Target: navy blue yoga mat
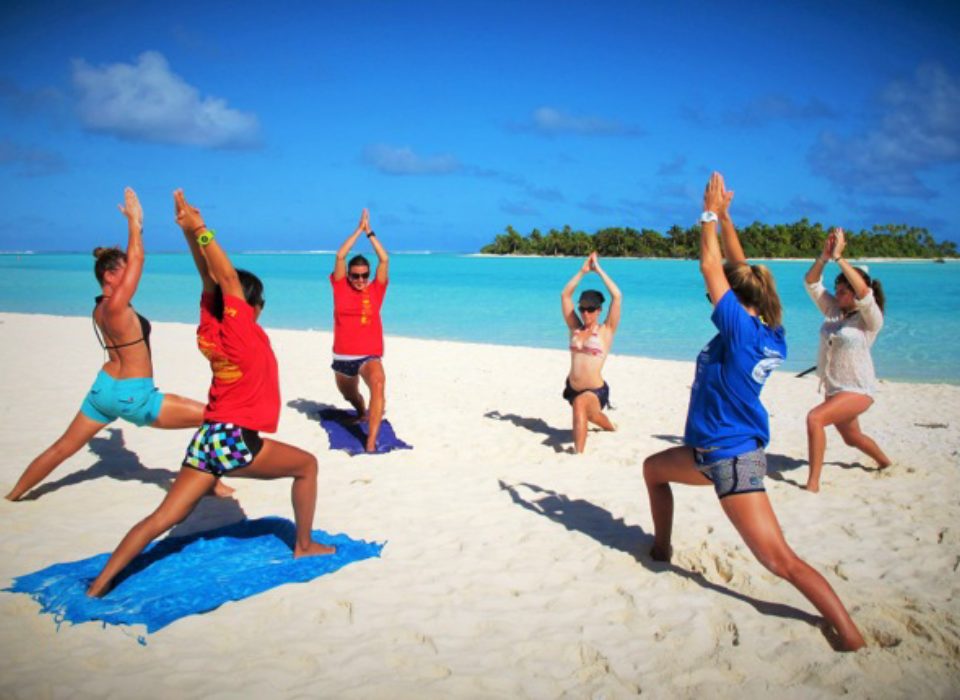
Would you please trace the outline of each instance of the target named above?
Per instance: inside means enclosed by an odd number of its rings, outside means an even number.
[[[354,424],[348,422],[356,416],[356,412],[330,408],[324,408],[319,411],[320,423],[328,435],[331,449],[346,451],[352,455],[365,453],[365,445],[368,432],[368,425],[366,421]],[[388,420],[384,419],[381,424],[377,439],[376,454],[384,453],[397,449],[412,449],[412,446],[399,439]]]
[[[384,544],[354,540],[343,534],[331,535],[321,530],[313,531],[314,540],[337,547],[336,554],[294,559],[292,549],[295,538],[295,525],[287,519],[269,517],[253,520],[247,520],[214,530],[183,537],[169,538],[153,543],[117,578],[113,590],[100,600],[87,597],[84,591],[110,558],[106,553],[75,562],[56,564],[34,573],[18,577],[6,591],[27,593],[41,604],[41,613],[52,613],[58,625],[64,621],[76,624],[95,620],[117,625],[145,624],[148,632],[154,632],[185,616],[209,612],[230,601],[239,601],[283,584],[309,581],[356,561],[379,556]]]

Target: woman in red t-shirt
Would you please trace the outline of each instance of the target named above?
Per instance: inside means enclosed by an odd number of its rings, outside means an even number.
[[[357,421],[368,420],[369,429],[365,448],[367,452],[375,452],[377,438],[385,406],[385,375],[382,363],[383,349],[383,331],[380,312],[388,284],[388,255],[370,227],[368,211],[364,209],[356,230],[346,239],[337,252],[334,270],[330,277],[334,301],[334,338],[332,367],[338,389],[357,411]],[[362,233],[366,234],[378,257],[378,265],[374,280],[370,282],[370,264],[363,255],[355,255],[347,264],[346,256]],[[369,412],[359,389],[359,378],[363,379],[370,392]]]
[[[281,406],[277,363],[267,335],[257,322],[264,305],[262,282],[252,273],[236,270],[205,224],[198,210],[187,203],[181,190],[174,192],[177,222],[183,229],[203,284],[200,325],[197,334],[198,348],[210,362],[213,375],[202,424],[191,441],[179,474],[159,507],[127,533],[87,592],[91,596],[105,595],[113,579],[155,538],[186,518],[223,475],[263,479],[293,477],[292,493],[296,530],[294,557],[330,554],[336,550],[312,540],[311,534],[317,494],[317,460],[313,455],[298,448],[260,436],[260,431],[271,433],[277,429]]]

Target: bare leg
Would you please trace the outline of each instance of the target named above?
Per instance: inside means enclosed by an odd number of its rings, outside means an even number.
[[[86,591],[88,596],[98,597],[104,595],[108,590],[113,579],[154,539],[187,517],[202,497],[210,491],[216,479],[213,475],[193,469],[184,467],[180,471],[171,488],[160,505],[154,512],[138,523],[128,532],[111,556],[103,570]]]
[[[357,421],[361,420],[365,415],[366,410],[364,400],[359,391],[359,378],[355,376],[351,377],[335,372],[334,374],[337,387],[340,392],[347,401],[354,407],[357,412]]]
[[[269,480],[287,477],[294,478],[291,493],[295,519],[296,531],[295,557],[335,553],[335,548],[323,545],[312,540],[311,534],[316,503],[317,487],[317,460],[313,455],[298,448],[270,439],[264,439],[263,447],[250,466],[239,469],[232,473],[233,476]]]
[[[587,415],[587,420],[597,426],[606,431],[616,431],[616,425],[603,413],[598,399],[595,409],[593,406],[588,406]]]
[[[385,402],[385,374],[381,360],[372,360],[365,363],[360,370],[360,374],[370,391],[370,401],[368,421],[369,431],[365,450],[369,453],[376,451],[376,440],[384,412]]]
[[[810,470],[806,487],[808,491],[819,492],[826,441],[825,430],[826,426],[850,421],[868,409],[874,401],[866,395],[849,392],[842,392],[829,397],[821,404],[810,411],[807,417],[808,449]]]
[[[17,501],[43,480],[58,466],[90,441],[107,423],[96,422],[79,411],[61,437],[31,462],[23,473],[14,487],[6,496],[7,500]]]
[[[179,429],[195,427],[199,427],[203,421],[204,404],[191,399],[172,394],[165,394],[158,418],[150,427],[163,429]],[[236,490],[228,486],[219,479],[217,479],[214,486],[214,495],[221,498],[230,497]]]
[[[599,402],[596,396],[589,392],[586,392],[575,397],[572,404],[572,416],[574,444],[574,449],[577,454],[582,454],[584,451],[588,428],[588,407],[591,402],[591,398],[596,404],[596,408],[599,408]]]
[[[876,461],[880,469],[884,469],[890,465],[892,461],[882,450],[873,439],[861,432],[859,424],[858,418],[854,418],[844,423],[837,422],[835,426],[843,438],[846,444],[860,450]]]
[[[165,429],[181,429],[194,427],[199,427],[203,421],[204,404],[191,399],[172,394],[165,394],[158,417],[150,427]]]
[[[647,457],[644,463],[644,475],[651,507],[651,513],[654,523],[654,545],[649,554],[657,561],[669,561],[672,553],[671,543],[674,503],[670,482],[699,486],[711,486],[711,481],[696,469],[693,449],[687,446],[679,446],[668,449]]]
[[[720,501],[723,509],[757,559],[771,572],[793,584],[817,609],[835,629],[838,633],[844,650],[854,651],[864,646],[865,641],[840,600],[826,579],[795,554],[785,541],[778,522],[765,492],[754,492],[728,496]]]

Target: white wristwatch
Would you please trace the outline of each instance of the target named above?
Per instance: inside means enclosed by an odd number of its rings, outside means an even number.
[[[707,210],[702,213],[700,217],[700,223],[702,224],[710,222],[718,222],[718,216],[715,212]]]

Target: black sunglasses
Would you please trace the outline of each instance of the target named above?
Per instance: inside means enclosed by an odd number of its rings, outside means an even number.
[[[580,306],[579,309],[580,313],[594,312],[599,311],[601,307],[599,306],[588,307]]]
[[[357,280],[361,279],[365,280],[369,279],[370,274],[369,271],[364,273],[349,273],[349,277],[353,280]]]

